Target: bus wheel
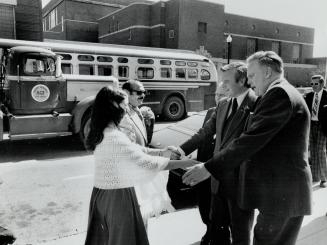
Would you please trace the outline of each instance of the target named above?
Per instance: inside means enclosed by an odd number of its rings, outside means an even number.
[[[82,119],[82,121],[80,131],[79,133],[80,139],[84,144],[86,137],[88,134],[90,130],[91,116],[91,112],[89,111],[87,112],[86,112]]]
[[[163,114],[166,119],[171,121],[178,120],[182,119],[185,113],[185,107],[183,101],[179,97],[173,96],[171,97],[169,97],[166,101],[163,108]]]

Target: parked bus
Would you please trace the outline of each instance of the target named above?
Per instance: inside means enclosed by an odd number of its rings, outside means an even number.
[[[0,78],[0,140],[4,132],[8,133],[10,139],[40,138],[79,133],[83,139],[87,131],[92,103],[95,95],[100,88],[113,82],[114,76],[119,78],[121,83],[131,79],[138,79],[143,82],[148,93],[144,104],[151,107],[157,115],[162,114],[173,121],[184,116],[187,110],[200,110],[205,109],[205,99],[213,98],[217,77],[217,73],[213,63],[204,57],[189,51],[184,51],[112,45],[66,42],[38,42],[4,39],[0,39],[0,63],[1,67]]]

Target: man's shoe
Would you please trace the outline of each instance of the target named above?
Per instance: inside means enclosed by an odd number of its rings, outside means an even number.
[[[14,242],[16,239],[12,232],[11,231],[4,228],[0,226],[0,245],[6,245],[14,243]]]
[[[319,186],[322,188],[326,188],[327,186],[327,182],[325,181],[321,181]]]

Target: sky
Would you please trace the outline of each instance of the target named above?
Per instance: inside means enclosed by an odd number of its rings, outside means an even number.
[[[291,24],[309,27],[313,27],[315,29],[314,44],[314,48],[313,57],[327,57],[327,0],[253,0],[204,0],[206,1],[220,3],[225,5],[225,12],[245,16]],[[43,6],[51,0],[42,0]],[[156,1],[158,0],[151,0]]]

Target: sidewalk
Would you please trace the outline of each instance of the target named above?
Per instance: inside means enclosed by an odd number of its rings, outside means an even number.
[[[158,218],[152,218],[149,222],[149,240],[151,245],[198,245],[200,239],[204,233],[205,228],[201,221],[198,210],[194,208],[192,209],[182,210],[172,213],[163,215]],[[327,245],[327,216],[325,216],[327,209],[327,188],[320,188],[315,185],[313,196],[313,214],[309,216],[305,216],[304,220],[298,239],[297,245]],[[42,243],[38,245],[81,245],[84,243],[85,233],[81,233],[76,235]]]

